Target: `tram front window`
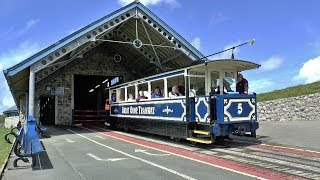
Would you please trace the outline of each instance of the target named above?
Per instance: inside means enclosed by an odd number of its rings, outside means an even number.
[[[236,81],[235,76],[233,72],[225,72],[225,75],[223,83],[224,89],[224,91],[229,92],[235,92],[236,88]]]
[[[192,96],[199,96],[206,95],[205,88],[205,78],[203,77],[190,77],[190,91],[189,95]]]
[[[217,94],[216,93],[218,92],[219,84],[219,72],[215,71],[214,71],[210,73],[211,79],[211,86],[210,84],[211,89],[211,93]]]

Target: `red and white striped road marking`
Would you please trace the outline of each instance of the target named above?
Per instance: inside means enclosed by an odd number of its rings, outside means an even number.
[[[173,154],[178,156],[202,163],[234,172],[249,176],[254,177],[261,179],[296,179],[300,177],[290,175],[285,173],[274,171],[267,169],[250,165],[238,163],[230,160],[225,160],[225,159],[190,151],[165,145],[155,143],[144,140],[139,139],[108,131],[100,129],[101,128],[91,127],[87,128],[83,127],[82,128],[97,132],[104,135],[118,139],[124,141],[142,146],[160,151]]]

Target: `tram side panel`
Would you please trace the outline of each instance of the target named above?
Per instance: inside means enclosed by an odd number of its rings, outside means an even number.
[[[148,101],[117,103],[112,104],[111,107],[110,115],[112,118],[113,123],[117,128],[124,129],[129,129],[157,134],[161,135],[177,137],[182,138],[186,138],[187,136],[188,123],[186,121],[186,98],[180,98],[178,99],[168,99]]]

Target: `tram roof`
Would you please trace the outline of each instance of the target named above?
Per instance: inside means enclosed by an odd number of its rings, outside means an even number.
[[[210,69],[219,71],[222,70],[226,71],[230,70],[239,72],[258,68],[262,65],[256,63],[244,60],[232,59],[216,59],[218,60],[201,61],[200,60],[198,64],[190,66],[186,66],[186,67],[163,73],[143,78],[113,86],[108,89],[116,89],[124,86],[128,86],[133,84],[136,83],[142,83],[167,77],[183,74],[185,69],[196,70],[203,70]]]
[[[207,68],[221,70],[226,70],[231,69],[239,72],[242,71],[259,68],[261,65],[256,63],[244,60],[230,59],[220,59],[216,60],[210,60],[195,66],[194,66],[190,68],[198,69],[202,69]]]

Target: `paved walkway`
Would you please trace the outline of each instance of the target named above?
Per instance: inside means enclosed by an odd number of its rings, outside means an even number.
[[[260,127],[256,134],[261,135],[260,140],[266,143],[271,144],[288,146],[293,147],[305,149],[315,150],[320,151],[320,117],[319,120],[311,121],[300,121],[278,122],[260,122]]]

